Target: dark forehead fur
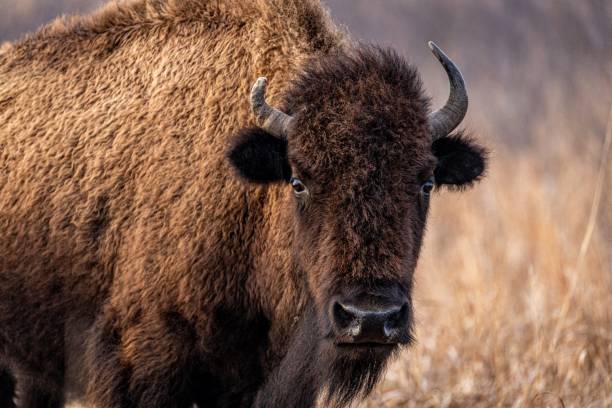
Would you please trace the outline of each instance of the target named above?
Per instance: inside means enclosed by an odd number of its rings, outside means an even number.
[[[384,167],[384,163],[394,161],[411,162],[415,168],[430,157],[430,146],[426,129],[426,117],[429,107],[429,100],[424,96],[421,81],[415,69],[393,50],[369,45],[359,45],[351,50],[343,51],[309,62],[286,95],[286,109],[298,118],[296,129],[289,142],[292,161],[302,171],[322,181],[329,181],[338,169],[350,167],[363,169]],[[409,151],[413,157],[405,157]]]

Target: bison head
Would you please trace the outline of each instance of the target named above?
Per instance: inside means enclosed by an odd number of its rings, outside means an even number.
[[[451,94],[445,107],[432,113],[415,70],[393,51],[366,46],[311,61],[284,93],[283,110],[269,106],[265,100],[266,78],[260,78],[252,89],[251,103],[261,127],[242,130],[234,139],[229,156],[233,165],[244,178],[255,183],[286,182],[288,194],[293,195],[295,262],[307,283],[313,302],[320,339],[334,349],[337,361],[367,361],[371,365],[383,361],[397,346],[411,342],[412,305],[411,298],[412,278],[421,246],[431,193],[440,186],[465,187],[483,175],[485,160],[483,149],[461,133],[450,134],[459,124],[467,111],[467,97],[462,77],[455,64],[431,42],[430,47],[447,72],[451,83]]]

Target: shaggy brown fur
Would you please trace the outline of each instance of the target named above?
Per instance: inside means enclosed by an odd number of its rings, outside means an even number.
[[[71,393],[99,407],[187,407],[195,402],[202,406],[312,406],[323,388],[331,399],[341,404],[370,391],[391,352],[340,353],[331,338],[325,310],[331,297],[351,290],[394,291],[408,298],[426,217],[427,202],[420,184],[433,174],[437,162],[426,130],[427,103],[414,70],[392,52],[352,44],[331,25],[317,0],[138,0],[108,6],[91,17],[56,22],[32,36],[0,51],[0,365],[12,368],[24,407],[60,406]],[[281,104],[297,118],[297,126],[279,159],[311,188],[311,200],[297,203],[288,185],[245,183],[231,168],[226,152],[245,140],[232,137],[251,122],[248,89],[259,74],[270,78],[269,100]],[[12,385],[12,376],[4,369],[0,402]],[[480,176],[485,162],[475,160],[470,167]],[[481,158],[479,150],[467,143],[461,145]]]

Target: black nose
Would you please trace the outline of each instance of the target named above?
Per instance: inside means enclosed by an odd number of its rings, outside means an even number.
[[[377,344],[403,344],[409,342],[409,309],[407,301],[401,304],[363,305],[353,304],[336,300],[332,303],[331,314],[331,319],[337,343],[352,344],[368,343]]]

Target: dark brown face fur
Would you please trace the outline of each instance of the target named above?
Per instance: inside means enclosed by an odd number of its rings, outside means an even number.
[[[364,45],[352,54],[334,55],[311,62],[285,93],[284,110],[296,119],[287,141],[277,139],[259,129],[246,129],[235,139],[230,158],[241,175],[254,182],[293,181],[299,191],[307,188],[307,193],[296,194],[293,207],[294,257],[300,275],[305,279],[313,301],[316,324],[311,334],[319,343],[320,358],[328,360],[327,374],[330,391],[341,399],[348,399],[373,385],[387,358],[399,344],[410,344],[412,321],[412,278],[421,246],[427,215],[431,182],[435,175],[437,185],[464,186],[477,179],[484,170],[483,150],[461,135],[448,136],[432,143],[427,126],[428,100],[423,94],[420,80],[414,69],[392,51]]]
[[[333,337],[327,319],[333,299],[354,303],[358,297],[361,303],[409,304],[412,275],[420,248],[427,213],[428,197],[422,191],[422,185],[433,176],[436,160],[432,152],[426,121],[428,105],[416,72],[392,51],[366,47],[355,54],[332,57],[311,65],[287,94],[289,110],[298,120],[288,143],[288,155],[293,177],[300,179],[309,191],[308,197],[296,198],[296,231],[301,245],[295,250],[299,265],[304,271],[319,311],[321,328],[325,336]],[[399,340],[406,343],[409,338],[407,323]]]

